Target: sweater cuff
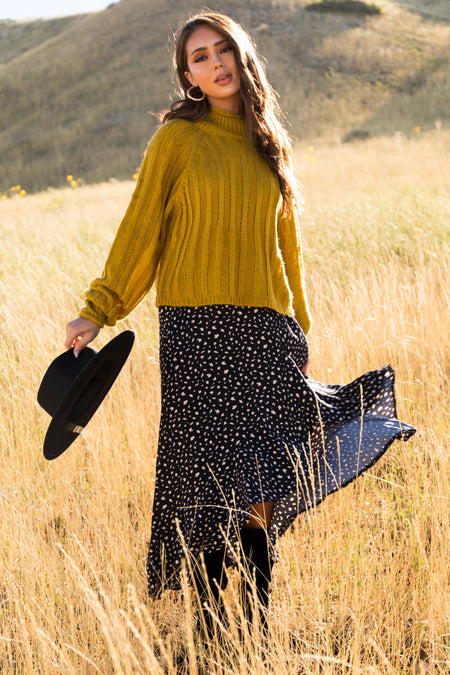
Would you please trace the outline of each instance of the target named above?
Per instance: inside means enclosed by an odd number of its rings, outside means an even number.
[[[107,318],[106,314],[101,310],[93,305],[88,301],[85,306],[80,310],[79,315],[80,317],[87,318],[94,322],[101,328],[103,328],[106,322]]]

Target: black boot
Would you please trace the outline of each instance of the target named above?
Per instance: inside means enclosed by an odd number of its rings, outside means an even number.
[[[244,558],[243,564],[244,568],[241,578],[241,600],[244,617],[249,623],[250,629],[253,623],[253,598],[252,587],[249,579],[255,578],[260,625],[266,635],[268,631],[267,620],[267,613],[269,602],[269,587],[272,577],[272,562],[269,553],[269,547],[267,534],[265,530],[261,528],[244,527],[241,531],[241,541]]]
[[[225,618],[223,603],[220,597],[219,589],[226,589],[228,582],[228,578],[224,562],[225,550],[224,548],[219,551],[204,554],[204,561],[206,569],[206,579],[200,559],[198,560],[194,568],[194,580],[201,606],[200,613],[200,627],[202,631],[205,626],[206,630],[206,637],[213,640],[216,624],[215,618],[211,615],[210,608],[217,615],[222,622]]]

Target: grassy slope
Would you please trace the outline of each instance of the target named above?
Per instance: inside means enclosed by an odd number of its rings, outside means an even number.
[[[35,49],[39,45],[48,41],[63,31],[83,20],[86,15],[81,14],[70,16],[47,19],[16,21],[8,20],[0,21],[0,63],[2,64],[10,62],[25,52]]]
[[[32,22],[26,52],[18,41],[19,29],[9,22],[0,23],[0,106],[2,110],[0,133],[0,190],[19,183],[31,191],[63,183],[68,172],[89,181],[129,177],[142,158],[142,150],[156,123],[147,110],[157,111],[166,106],[173,91],[170,61],[167,47],[169,31],[198,6],[189,0],[124,0],[100,13],[81,16],[66,22]],[[307,0],[251,0],[243,5],[239,0],[229,0],[225,9],[254,34],[260,51],[268,60],[268,76],[280,94],[282,105],[288,112],[293,134],[299,138],[339,138],[354,126],[365,126],[374,133],[411,132],[414,126],[430,127],[438,117],[445,124],[449,118],[450,102],[449,23],[428,20],[408,10],[407,3],[379,0],[384,15],[367,19],[345,16],[316,14],[303,10]],[[211,0],[209,7],[223,7],[223,3]],[[409,5],[416,10],[420,0],[411,0]],[[445,6],[439,17],[446,19]]]
[[[397,0],[398,4],[404,5],[409,9],[418,13],[422,16],[433,20],[442,21],[450,21],[450,5],[447,0]]]

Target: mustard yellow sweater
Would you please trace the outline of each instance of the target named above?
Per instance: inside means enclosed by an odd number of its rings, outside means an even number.
[[[101,325],[113,325],[132,311],[151,288],[156,277],[156,306],[194,306],[220,304],[267,307],[287,315],[294,315],[306,334],[311,326],[304,290],[300,238],[297,216],[281,217],[281,196],[277,176],[256,152],[248,149],[245,120],[242,116],[213,107],[207,120],[195,122],[179,119],[169,121],[159,128],[149,143],[134,193],[111,248],[102,277],[94,280],[85,294],[86,304],[79,314]]]

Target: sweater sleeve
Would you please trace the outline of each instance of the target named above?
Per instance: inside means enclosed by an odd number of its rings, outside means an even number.
[[[179,152],[172,123],[167,123],[158,129],[148,145],[135,190],[111,248],[101,277],[94,279],[85,294],[85,304],[78,315],[91,319],[100,326],[113,325],[133,311],[150,289],[154,281],[157,271],[163,244],[163,233],[166,207],[177,178]]]
[[[285,269],[289,286],[293,296],[292,303],[295,317],[306,335],[308,333],[312,323],[308,304],[304,287],[304,274],[298,213],[294,206],[290,215],[279,215],[278,226],[278,233],[280,250],[284,261]]]

